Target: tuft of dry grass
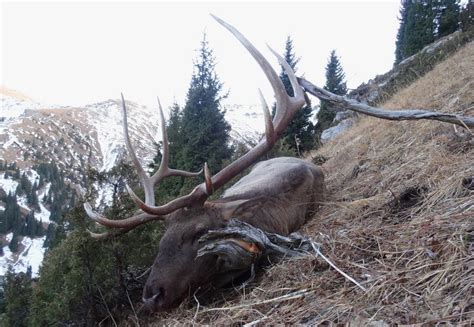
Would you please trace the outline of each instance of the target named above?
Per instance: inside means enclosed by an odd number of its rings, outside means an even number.
[[[220,293],[212,303],[198,304],[196,299],[190,298],[175,311],[153,317],[150,325],[189,325],[198,324],[254,326],[284,324],[383,326],[395,324],[445,325],[449,326],[470,325],[474,319],[473,285],[474,281],[473,231],[474,227],[474,189],[469,185],[474,177],[474,131],[462,130],[451,125],[432,121],[394,122],[362,117],[356,126],[313,154],[327,158],[324,165],[329,195],[327,203],[304,228],[303,232],[321,244],[322,252],[340,268],[365,286],[366,292],[359,289],[318,258],[309,256],[280,263],[264,271],[250,287]],[[384,108],[423,108],[470,115],[474,115],[474,43],[471,42],[406,89],[396,93]]]

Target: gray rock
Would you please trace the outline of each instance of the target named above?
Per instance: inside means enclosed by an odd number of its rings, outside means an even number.
[[[340,122],[349,118],[355,117],[356,115],[356,113],[352,111],[346,110],[347,111],[343,111],[337,112],[335,117],[333,121],[333,123],[340,123]]]
[[[336,126],[330,128],[323,131],[321,135],[321,142],[324,144],[328,142],[345,131],[349,128],[354,124],[355,120],[354,118],[349,118],[339,122]]]

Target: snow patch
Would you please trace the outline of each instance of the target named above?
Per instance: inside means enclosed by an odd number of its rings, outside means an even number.
[[[26,176],[31,184],[32,185],[34,185],[35,182],[39,183],[40,176],[39,175],[36,171],[32,169],[29,169],[22,172],[25,172]]]
[[[0,174],[0,188],[2,188],[7,194],[10,193],[14,194],[18,185],[18,182],[8,178],[6,179],[4,178],[4,174]]]
[[[35,212],[34,216],[37,221],[40,221],[44,223],[50,223],[50,219],[51,212],[47,209],[44,206],[40,201],[39,205],[41,210],[39,213]]]
[[[113,198],[114,186],[109,184],[105,184],[101,186],[99,186],[96,182],[94,185],[98,192],[98,196],[95,200],[95,207],[105,206],[109,206],[112,204]]]
[[[37,277],[39,274],[39,269],[43,260],[45,250],[43,246],[46,237],[36,238],[23,237],[21,244],[23,249],[21,253],[12,253],[7,245],[3,247],[3,256],[0,257],[0,275],[5,275],[9,266],[12,266],[15,273],[26,272],[30,265],[32,269],[32,277]],[[7,241],[10,242],[12,237],[8,238],[13,233],[7,234]]]

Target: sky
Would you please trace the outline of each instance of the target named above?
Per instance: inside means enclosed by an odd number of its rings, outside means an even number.
[[[394,60],[395,40],[398,27],[399,1],[381,1],[231,2],[227,1],[213,2],[119,2],[115,1],[95,2],[7,2],[1,2],[1,84],[25,94],[42,104],[79,106],[118,97],[122,91],[126,98],[148,106],[156,106],[156,96],[166,108],[175,101],[183,106],[193,70],[193,62],[205,32],[216,59],[216,71],[226,90],[231,91],[224,103],[250,105],[259,103],[257,88],[261,89],[269,103],[273,101],[273,93],[260,68],[235,38],[208,14],[214,14],[236,27],[261,51],[279,73],[280,69],[274,57],[267,48],[267,44],[278,52],[283,53],[286,37],[292,37],[295,53],[300,59],[296,72],[316,84],[322,86],[325,82],[325,69],[331,49],[335,49],[345,72],[349,88],[354,88],[370,79],[391,69]]]

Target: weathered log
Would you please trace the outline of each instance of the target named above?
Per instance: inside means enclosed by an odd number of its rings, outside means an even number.
[[[313,246],[314,242],[298,233],[293,233],[286,237],[281,235],[271,233],[267,233],[251,225],[236,219],[232,219],[226,227],[222,229],[210,231],[200,238],[199,242],[204,245],[198,251],[197,257],[208,255],[217,255],[221,263],[220,274],[229,271],[249,270],[253,264],[261,263],[261,259],[268,259],[274,260],[285,257],[292,257],[311,254],[315,252]]]
[[[273,262],[276,260],[285,258],[310,255],[319,256],[338,272],[365,292],[367,290],[354,279],[340,269],[325,256],[321,253],[320,246],[321,245],[298,233],[293,233],[287,236],[265,232],[251,225],[233,218],[227,226],[221,229],[210,231],[198,240],[203,245],[198,251],[197,257],[209,255],[214,255],[218,257],[221,262],[221,267],[219,273],[224,276],[226,272],[242,272],[251,271],[251,279],[253,279],[254,273],[254,266],[261,264],[266,260]],[[224,286],[229,279],[224,279],[218,283]]]
[[[305,91],[320,99],[328,102],[342,108],[364,114],[366,115],[383,119],[399,121],[406,120],[418,120],[423,119],[440,121],[455,124],[465,128],[474,128],[474,117],[469,117],[446,113],[429,111],[421,109],[391,110],[386,110],[381,108],[373,107],[355,100],[342,96],[337,95],[315,85],[303,78],[297,78],[299,83]]]

